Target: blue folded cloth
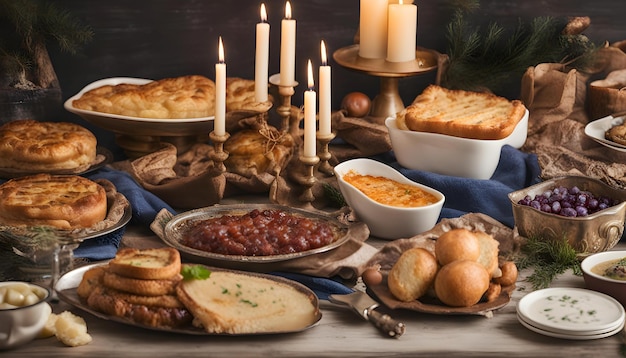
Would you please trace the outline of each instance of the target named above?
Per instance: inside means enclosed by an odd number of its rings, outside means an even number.
[[[371,158],[387,163],[407,177],[412,180],[440,191],[445,195],[446,199],[441,213],[440,218],[455,218],[471,212],[483,213],[512,228],[514,224],[512,209],[508,194],[512,192],[540,182],[540,169],[536,154],[526,153],[505,144],[502,148],[499,163],[492,177],[488,180],[469,179],[404,168],[397,161],[392,151]]]
[[[164,208],[172,213],[176,213],[168,204],[150,192],[146,190],[132,178],[132,176],[126,172],[113,169],[109,167],[105,167],[85,176],[92,180],[101,179],[107,179],[114,184],[117,190],[127,198],[130,204],[132,212],[132,221],[144,226],[149,226],[153,221],[159,211]],[[83,258],[91,260],[104,260],[114,258],[125,231],[125,226],[112,232],[99,237],[87,240],[80,244],[74,251],[74,256],[78,258]]]
[[[330,294],[348,294],[353,292],[354,290],[346,286],[339,281],[340,279],[327,278],[311,276],[297,273],[287,272],[271,272],[271,274],[293,280],[304,285],[313,291],[320,300],[328,300]]]

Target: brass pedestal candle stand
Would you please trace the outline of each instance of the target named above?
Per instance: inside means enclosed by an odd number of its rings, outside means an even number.
[[[315,199],[312,189],[315,184],[317,180],[314,174],[316,165],[319,163],[320,159],[318,156],[307,156],[301,155],[299,158],[300,162],[304,164],[305,168],[304,175],[298,179],[299,183],[304,186],[304,190],[300,196],[298,200],[307,204],[306,207],[311,208],[313,207],[312,203]]]
[[[281,130],[286,131],[296,137],[299,135],[299,118],[294,118],[291,114],[291,99],[295,92],[295,88],[298,84],[298,82],[294,82],[291,86],[286,86],[280,83],[280,74],[275,74],[269,77],[269,83],[278,88],[278,93],[280,97],[280,103],[276,110],[281,119]]]
[[[320,145],[320,151],[318,155],[320,162],[318,169],[321,172],[330,176],[334,176],[334,168],[329,162],[332,156],[329,150],[329,143],[337,136],[333,133],[326,135],[322,135],[318,133],[317,136],[317,140]]]
[[[224,146],[224,142],[230,137],[229,132],[222,135],[218,135],[213,131],[208,134],[214,146],[214,150],[210,156],[214,164],[214,167],[222,173],[226,171],[226,166],[225,168],[224,162],[228,157],[229,154],[223,150]]]
[[[404,109],[404,105],[398,90],[398,84],[399,78],[408,77],[424,74],[434,71],[438,68],[438,61],[439,53],[433,50],[421,48],[417,48],[416,53],[416,59],[412,61],[402,62],[389,62],[384,59],[367,59],[359,56],[359,44],[339,49],[333,53],[333,57],[336,62],[343,67],[368,74],[374,76],[380,77],[380,93],[373,99],[370,115],[374,117],[389,117]]]

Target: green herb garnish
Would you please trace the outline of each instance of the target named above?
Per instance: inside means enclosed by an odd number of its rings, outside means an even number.
[[[324,195],[329,201],[329,204],[334,207],[341,208],[348,205],[340,190],[331,185],[327,183],[323,183]]]
[[[571,269],[575,275],[581,276],[582,272],[576,250],[570,245],[566,238],[560,240],[554,239],[546,239],[534,237],[528,239],[521,249],[522,254],[516,261],[517,269],[533,268],[534,272],[525,279],[532,284],[533,289],[539,289],[548,287],[553,280],[558,276]]]
[[[184,280],[198,279],[201,280],[207,279],[210,277],[211,271],[205,267],[200,265],[183,265],[181,269],[181,274]]]

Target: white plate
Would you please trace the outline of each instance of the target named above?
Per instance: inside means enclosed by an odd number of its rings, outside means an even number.
[[[204,117],[180,119],[163,119],[134,117],[100,112],[85,110],[73,107],[73,101],[79,98],[86,92],[92,89],[108,85],[117,85],[122,83],[135,84],[145,84],[153,81],[148,79],[124,77],[115,77],[96,81],[86,86],[78,93],[67,100],[64,104],[65,109],[70,112],[78,115],[87,121],[97,126],[119,134],[151,136],[167,136],[171,137],[186,136],[191,136],[204,133],[208,133],[212,130],[214,117]]]
[[[517,313],[526,323],[544,331],[564,335],[593,335],[599,332],[606,332],[618,326],[623,324],[626,315],[623,307],[618,301],[607,295],[591,290],[575,288],[549,288],[532,292],[521,299],[517,307]]]
[[[605,134],[606,131],[614,126],[623,124],[625,117],[623,116],[616,117],[608,116],[603,118],[595,120],[589,123],[585,127],[585,134],[600,144],[612,149],[619,151],[626,152],[626,146],[620,144],[606,139]]]
[[[616,328],[610,331],[601,334],[585,335],[569,334],[565,334],[544,330],[534,326],[526,322],[518,315],[518,319],[521,324],[528,329],[535,332],[546,336],[564,339],[577,340],[588,340],[599,339],[609,337],[618,333],[624,328],[624,322]]]

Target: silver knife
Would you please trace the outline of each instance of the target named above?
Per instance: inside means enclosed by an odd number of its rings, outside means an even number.
[[[366,293],[360,291],[356,291],[349,294],[333,294],[329,295],[329,301],[336,304],[346,306],[354,311],[360,316],[371,323],[388,336],[394,338],[400,337],[405,331],[405,327],[404,323],[397,321],[388,315],[380,313],[374,310],[380,305]]]

